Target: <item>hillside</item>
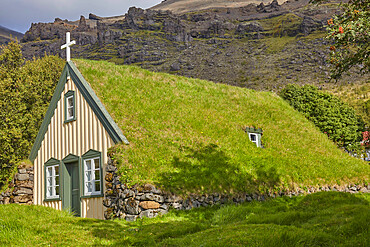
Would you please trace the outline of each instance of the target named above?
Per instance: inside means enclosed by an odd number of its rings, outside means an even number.
[[[8,43],[9,41],[17,39],[19,41],[21,40],[24,34],[11,30],[0,25],[0,45]]]
[[[108,60],[119,64],[136,65],[149,70],[169,73],[260,90],[278,91],[288,83],[314,84],[326,89],[332,85],[329,81],[330,65],[327,61],[330,43],[324,39],[326,20],[339,11],[338,5],[333,2],[321,5],[308,4],[309,0],[298,0],[280,4],[276,1],[268,4],[254,4],[243,7],[210,9],[179,14],[150,9],[144,10],[132,7],[123,17],[105,18],[90,14],[88,18],[83,17],[78,21],[72,21],[57,19],[52,23],[43,23],[33,24],[22,40],[23,51],[26,57],[41,56],[46,53],[66,56],[60,48],[64,41],[65,31],[71,31],[71,37],[78,43],[73,48],[73,57],[97,60]],[[365,83],[366,79],[357,74],[355,67],[351,76],[346,76],[338,83]],[[162,4],[182,3],[195,1],[167,1]],[[233,3],[237,1],[227,1]]]
[[[148,182],[156,184],[167,190],[183,193],[191,192],[204,193],[214,192],[227,193],[280,190],[334,185],[343,186],[355,183],[363,183],[369,180],[370,168],[364,161],[353,158],[338,148],[310,122],[274,93],[262,92],[195,79],[151,72],[133,66],[120,66],[102,61],[75,60],[75,63],[85,78],[91,85],[129,141],[131,145],[118,145],[111,151],[119,165],[120,171],[124,179],[131,184]],[[258,148],[251,142],[244,130],[246,126],[253,126],[264,129],[262,141],[265,149]]]
[[[190,211],[172,211],[168,214],[154,219],[143,219],[135,222],[117,221],[106,221],[73,217],[66,212],[40,206],[0,205],[0,246],[37,246],[41,245],[60,246],[198,246],[327,246],[366,246],[369,241],[369,195],[352,195],[348,193],[336,193],[330,192],[290,198],[280,198],[265,202],[256,202],[239,205],[215,206],[211,208],[194,209]]]
[[[225,8],[236,8],[248,6],[250,4],[267,4],[271,3],[271,0],[231,0],[233,1],[225,0],[194,0],[190,1],[186,0],[165,0],[150,9],[157,10],[162,10],[164,11],[169,10],[175,13],[180,14],[182,13],[198,11],[210,9]],[[278,3],[281,4],[287,1],[285,0],[279,0]]]

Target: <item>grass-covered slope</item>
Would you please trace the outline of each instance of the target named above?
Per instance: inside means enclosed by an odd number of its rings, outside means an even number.
[[[202,208],[189,211],[172,211],[167,215],[153,219],[144,219],[131,223],[124,221],[106,221],[91,219],[83,219],[72,216],[66,212],[40,206],[0,205],[0,246],[101,246],[105,245],[122,246],[368,246],[370,239],[369,228],[370,216],[368,195],[357,195],[329,192],[331,193],[318,193],[302,197],[280,198],[264,202],[256,202],[239,205],[216,206],[211,208]]]
[[[288,188],[336,184],[343,185],[350,183],[362,183],[367,181],[370,173],[369,164],[351,157],[339,149],[311,123],[275,94],[250,90],[201,80],[151,72],[135,67],[115,65],[111,63],[99,61],[75,60],[76,65],[102,101],[129,141],[131,145],[118,145],[113,150],[124,179],[132,184],[148,182],[159,184],[167,190],[182,192],[219,192],[223,193],[248,192],[259,190]],[[265,149],[258,148],[250,142],[248,136],[243,130],[247,126],[254,126],[264,129],[262,141]]]

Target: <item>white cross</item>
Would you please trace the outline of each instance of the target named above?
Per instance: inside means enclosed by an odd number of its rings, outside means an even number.
[[[70,46],[74,45],[75,44],[77,43],[74,41],[70,41],[70,32],[67,32],[66,35],[66,44],[62,45],[61,48],[62,49],[66,48],[66,56],[67,62],[70,61]]]

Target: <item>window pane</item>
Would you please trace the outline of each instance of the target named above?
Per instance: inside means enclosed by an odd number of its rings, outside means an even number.
[[[91,171],[88,171],[84,174],[86,174],[86,179],[87,181],[91,181],[92,180]]]
[[[47,177],[51,177],[52,175],[52,167],[48,167],[47,170]]]
[[[100,192],[100,181],[96,181],[95,184],[95,192]]]
[[[72,118],[73,116],[73,108],[69,108],[68,111],[68,118]]]
[[[68,103],[68,108],[73,107],[73,97],[70,97],[67,99]]]
[[[95,179],[96,181],[100,181],[100,170],[96,170],[95,173]]]
[[[99,159],[94,159],[95,167],[95,169],[99,169]]]
[[[59,176],[56,176],[55,179],[55,185],[59,185]]]
[[[47,184],[48,188],[50,186],[52,186],[52,178],[48,177],[50,178],[47,178]]]
[[[53,196],[52,195],[52,187],[48,187],[47,192],[47,197]]]
[[[59,166],[56,166],[54,167],[55,171],[55,175],[59,175]]]
[[[87,170],[91,170],[91,160],[87,160],[86,162],[85,160],[85,166],[86,164],[85,168],[86,172]]]
[[[256,141],[256,135],[252,134],[250,136],[251,141],[254,142]]]
[[[59,186],[56,186],[55,189],[56,195],[59,196]]]
[[[86,184],[85,182],[86,192],[87,192],[91,193],[92,191],[92,183],[91,182],[87,182]]]

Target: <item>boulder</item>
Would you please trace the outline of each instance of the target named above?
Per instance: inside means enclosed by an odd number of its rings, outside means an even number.
[[[24,180],[22,181],[17,181],[15,182],[15,186],[19,187],[30,188],[28,189],[33,189],[33,183],[32,181]]]
[[[21,195],[19,196],[15,196],[13,199],[15,204],[16,203],[27,203],[31,201],[31,203],[33,199],[32,195]]]
[[[27,173],[27,170],[24,168],[18,168],[18,172],[19,174],[23,174]]]
[[[17,174],[17,178],[16,179],[20,181],[28,180],[30,178],[29,174]]]
[[[9,204],[10,202],[10,198],[6,197],[5,199],[4,197],[4,204]]]
[[[159,215],[163,215],[167,213],[168,213],[168,211],[160,209],[156,210],[151,209],[143,211],[142,211],[139,216],[141,218],[147,217],[148,218],[153,218]]]
[[[155,201],[161,203],[165,202],[164,201],[164,197],[163,196],[151,193],[147,193],[143,195],[142,195],[140,199],[142,201]]]
[[[124,198],[128,198],[136,196],[135,195],[134,191],[133,191],[129,189],[124,189],[123,192],[120,192],[119,196],[124,199]]]
[[[113,180],[113,174],[111,173],[107,173],[105,177],[105,180],[108,182],[112,182]]]
[[[143,192],[151,192],[155,194],[160,194],[162,193],[160,189],[157,189],[154,185],[150,184],[145,184],[143,187]]]
[[[183,209],[183,205],[180,203],[174,202],[176,203],[172,203],[172,207],[175,209],[179,210]]]
[[[12,193],[15,195],[23,195],[21,194],[33,195],[33,189],[31,189],[22,187],[17,189]]]
[[[116,172],[117,170],[116,166],[109,164],[106,166],[106,171],[109,172]]]
[[[130,198],[125,200],[125,205],[126,211],[127,213],[132,215],[136,215],[140,213],[139,204],[140,203],[133,198]]]
[[[139,203],[139,206],[143,208],[144,209],[156,209],[160,208],[160,204],[158,202],[148,201],[143,201]]]

